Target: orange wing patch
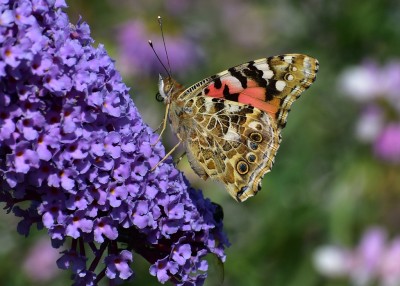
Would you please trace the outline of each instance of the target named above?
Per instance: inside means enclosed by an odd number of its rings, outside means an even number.
[[[268,113],[272,115],[274,115],[278,112],[280,105],[280,99],[276,98],[273,99],[269,101],[265,101],[264,102],[266,89],[262,87],[259,87],[255,88],[248,88],[243,90],[239,95],[238,102],[250,105]]]
[[[259,85],[255,81],[247,79],[246,88],[243,88],[239,80],[231,76],[229,79],[221,81],[222,80],[217,80],[204,89],[204,95],[216,98],[229,100],[241,103],[250,105],[263,111],[267,112],[272,115],[275,115],[278,111],[281,101],[277,98],[273,98],[272,100],[266,101],[267,95],[267,88]]]

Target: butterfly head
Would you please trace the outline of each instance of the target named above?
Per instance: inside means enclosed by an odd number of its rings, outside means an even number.
[[[156,99],[157,101],[167,103],[168,99],[170,96],[170,92],[172,88],[171,84],[169,84],[170,81],[168,80],[170,77],[163,78],[160,73],[159,77],[158,86],[158,88],[159,90],[156,95]]]
[[[159,89],[158,93],[156,95],[156,100],[160,102],[165,102],[163,103],[168,104],[170,103],[173,96],[176,92],[176,91],[180,91],[183,89],[181,85],[176,82],[172,77],[168,76],[164,77],[160,75],[159,76],[158,89]]]

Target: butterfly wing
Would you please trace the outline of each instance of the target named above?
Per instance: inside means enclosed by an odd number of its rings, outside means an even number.
[[[193,85],[178,95],[178,100],[188,100],[193,97],[200,96],[206,96],[228,100],[251,105],[272,115],[276,118],[278,124],[282,129],[286,123],[287,114],[290,110],[291,105],[300,95],[305,90],[315,81],[317,72],[319,68],[319,64],[317,60],[306,55],[300,54],[286,54],[257,60],[242,64],[205,79]]]
[[[194,171],[204,179],[209,177],[223,182],[230,195],[237,201],[243,201],[257,192],[261,187],[260,182],[265,173],[271,169],[280,140],[279,127],[269,114],[251,106],[209,97],[200,96],[196,98],[196,102],[201,102],[207,111],[199,112],[192,118],[194,122],[189,132],[188,140],[185,141],[188,159]]]
[[[189,161],[195,172],[204,179],[210,177],[221,181],[225,184],[230,195],[238,201],[243,201],[256,194],[259,189],[263,175],[271,170],[280,141],[280,131],[285,126],[292,103],[314,82],[318,68],[318,61],[308,56],[299,54],[287,54],[253,61],[231,68],[214,76],[204,79],[180,93],[173,100],[184,105],[184,110],[193,115],[187,123],[189,127],[181,138],[187,138],[185,143]]]

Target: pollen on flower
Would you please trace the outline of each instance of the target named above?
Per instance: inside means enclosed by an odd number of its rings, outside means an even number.
[[[13,54],[12,53],[11,49],[6,49],[5,52],[5,56],[9,57]]]

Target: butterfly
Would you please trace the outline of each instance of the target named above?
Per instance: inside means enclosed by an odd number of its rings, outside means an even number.
[[[248,62],[234,67],[204,79],[185,89],[182,85],[173,79],[169,73],[166,77],[159,76],[157,99],[166,103],[166,111],[160,138],[168,118],[173,131],[177,135],[179,142],[160,162],[167,158],[180,144],[184,146],[189,163],[196,174],[205,180],[209,178],[220,181],[225,185],[228,192],[236,201],[241,202],[256,194],[261,188],[261,182],[265,174],[271,170],[278,149],[281,141],[281,131],[286,125],[288,113],[293,103],[315,80],[320,65],[317,60],[309,56],[301,54],[285,54]]]

